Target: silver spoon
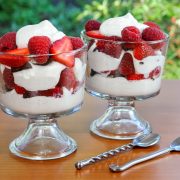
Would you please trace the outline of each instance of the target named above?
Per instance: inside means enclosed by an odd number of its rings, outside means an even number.
[[[110,150],[98,155],[85,160],[80,161],[76,163],[75,164],[76,169],[78,169],[78,170],[84,167],[85,166],[89,165],[107,158],[113,156],[114,156],[119,153],[128,151],[132,149],[136,146],[141,147],[147,147],[151,146],[155,144],[160,140],[160,136],[159,135],[154,133],[151,133],[147,135],[142,135],[136,138],[132,141],[132,143],[127,144],[114,149]]]
[[[173,141],[169,147],[155,152],[149,154],[140,158],[138,158],[127,163],[121,166],[115,165],[116,164],[111,164],[109,167],[111,171],[116,172],[123,171],[135,165],[140,163],[154,158],[161,155],[168,153],[172,151],[180,151],[180,137],[179,137]]]

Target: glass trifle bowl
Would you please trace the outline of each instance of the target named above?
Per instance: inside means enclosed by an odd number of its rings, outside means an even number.
[[[122,17],[111,18],[101,23],[94,20],[90,20],[86,23],[84,32],[83,30],[81,34],[83,39],[88,45],[87,63],[86,84],[86,91],[91,95],[104,99],[108,101],[108,107],[105,113],[100,117],[92,122],[90,129],[93,133],[104,138],[115,139],[133,139],[138,136],[150,133],[152,129],[148,121],[145,120],[140,117],[137,112],[134,105],[136,100],[144,100],[158,95],[160,91],[162,75],[164,66],[166,53],[168,45],[168,35],[162,32],[159,27],[155,23],[149,22],[142,24],[138,23],[132,15],[129,13]],[[158,34],[157,38],[154,34]]]
[[[28,123],[27,127],[21,135],[11,142],[9,149],[15,155],[24,158],[34,160],[43,160],[54,159],[66,156],[74,152],[77,148],[76,142],[62,131],[57,122],[57,118],[76,112],[80,109],[83,102],[86,64],[86,47],[83,43],[80,38],[65,36],[62,32],[58,31],[52,32],[53,26],[46,20],[36,25],[25,26],[18,31],[5,34],[0,40],[0,78],[0,105],[2,110],[9,115],[28,119]],[[23,36],[28,36],[25,42],[20,41]],[[35,30],[31,33],[28,32],[29,28]],[[56,38],[52,40],[53,34],[56,33]],[[23,43],[26,44],[22,49]],[[12,45],[14,41],[14,48]]]

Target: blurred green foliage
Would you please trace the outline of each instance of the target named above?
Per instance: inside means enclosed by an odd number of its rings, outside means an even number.
[[[110,17],[120,16],[130,12],[135,16],[137,20],[141,22],[148,21],[153,21],[159,24],[164,31],[170,35],[170,41],[165,70],[164,79],[180,79],[180,5],[179,0],[135,0],[137,1],[129,0],[63,0],[44,0],[40,1],[34,0],[0,0],[0,30],[1,28],[0,36],[6,32],[11,31],[17,31],[21,27],[28,24],[32,24],[37,23],[45,19],[49,20],[60,30],[64,32],[69,35],[78,36],[80,32],[83,28],[83,26],[88,19],[97,19],[102,21]]]

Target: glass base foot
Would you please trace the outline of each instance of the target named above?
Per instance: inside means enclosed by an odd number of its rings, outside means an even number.
[[[150,124],[146,121],[139,117],[134,107],[133,108],[134,102],[119,102],[111,101],[107,110],[100,118],[94,121],[93,122],[90,127],[91,132],[92,132],[97,135],[105,138],[114,139],[124,140],[129,139],[133,139],[141,135],[151,133],[152,131]]]
[[[76,142],[62,131],[57,124],[56,120],[52,119],[54,120],[43,120],[41,121],[37,120],[31,121],[30,119],[30,122],[27,128],[21,136],[20,136],[10,143],[9,148],[11,152],[12,153],[17,156],[28,159],[33,160],[46,160],[55,159],[67,156],[68,155],[75,151],[77,148]]]

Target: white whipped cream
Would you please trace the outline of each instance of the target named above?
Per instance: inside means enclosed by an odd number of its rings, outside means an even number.
[[[128,13],[125,15],[120,17],[116,17],[108,19],[103,22],[100,27],[100,33],[106,36],[117,36],[121,37],[121,31],[126,27],[130,26],[134,26],[140,30],[141,33],[146,27],[148,27],[147,25],[140,23],[130,14],[132,13]]]
[[[80,82],[82,82],[85,76],[86,64],[83,64],[79,58],[75,58],[75,64],[73,68],[73,71],[75,75],[77,81],[78,80]]]
[[[103,77],[102,75],[97,74],[96,76],[90,77],[86,79],[86,88],[97,92],[107,94],[113,96],[145,96],[150,95],[159,91],[160,90],[161,82],[161,76],[158,78],[154,80],[150,79],[138,80],[129,81],[122,77],[112,78]]]
[[[43,114],[60,112],[64,111],[69,110],[74,107],[79,105],[83,102],[84,92],[84,86],[78,90],[78,91],[73,94],[71,94],[71,92],[65,88],[63,88],[63,96],[60,98],[51,97],[39,96],[34,97],[30,98],[23,98],[22,95],[17,94],[15,91],[16,90],[13,90],[4,94],[1,93],[0,98],[2,104],[7,107],[14,111],[21,113],[38,114]]]
[[[52,42],[53,42],[59,38],[60,40],[64,35],[64,33],[57,30],[48,20],[45,20],[37,24],[33,25],[27,25],[21,28],[17,31],[16,38],[16,43],[18,48],[26,48],[28,46],[28,42],[31,37],[36,36],[48,36]]]
[[[66,67],[64,65],[54,61],[51,62],[51,63],[45,66],[37,65],[34,64],[30,62],[32,68],[28,69],[26,69],[16,72],[13,73],[15,85],[16,84],[24,88],[29,91],[45,90],[50,89],[55,87],[55,86],[58,82],[60,77],[61,71],[65,69]]]
[[[148,74],[152,71],[158,66],[160,66],[162,69],[164,65],[165,57],[162,55],[155,55],[153,56],[149,56],[141,60],[142,61],[136,60],[134,57],[133,61],[136,73],[139,74]]]

